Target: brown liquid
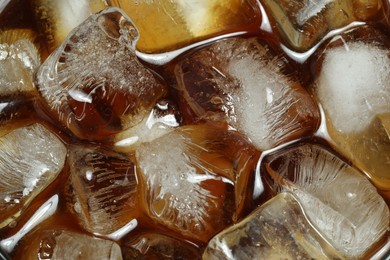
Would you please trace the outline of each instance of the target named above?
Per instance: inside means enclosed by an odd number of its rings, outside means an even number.
[[[49,229],[66,229],[88,234],[80,225],[75,215],[69,211],[69,180],[70,170],[66,165],[59,177],[37,196],[23,214],[12,227],[7,227],[0,231],[0,240],[12,235],[21,228],[41,205],[54,194],[60,195],[59,205],[55,215],[45,221],[37,228],[21,240],[20,244],[10,256],[15,259],[26,259],[26,254],[29,247],[29,241],[42,230]],[[17,0],[10,2],[0,14],[0,29],[27,28],[37,31],[28,0]],[[39,101],[35,101],[35,105],[27,104],[19,105],[24,116],[28,111],[32,111],[30,118],[22,118],[14,124],[9,125],[10,129],[33,122],[43,122],[67,144],[85,145],[96,142],[81,141],[63,130],[56,127],[56,123],[51,120],[41,107]],[[119,241],[119,245],[124,245],[141,234],[150,232],[165,234],[185,241],[189,239],[153,221],[145,212],[139,211],[137,217],[139,224],[135,229]],[[301,63],[296,62],[291,58],[285,58],[292,66],[293,75],[287,72],[303,86],[310,86],[314,81],[317,69],[308,61]],[[243,28],[236,28],[248,32],[247,36],[258,36],[268,43],[277,54],[284,55],[279,46],[278,36],[260,30],[257,21],[252,27],[247,25]],[[174,80],[173,71],[176,64],[181,61],[179,57],[171,62],[162,66],[148,65],[164,78],[168,85],[173,84]],[[269,199],[273,192],[265,183],[266,189],[262,196],[251,202],[245,202],[245,208],[241,209],[242,213],[241,218],[248,214],[256,206]],[[386,36],[390,35],[386,20],[380,15],[376,20],[369,23],[373,26],[379,28]],[[192,123],[194,114],[190,108],[181,107],[184,115],[184,124]],[[193,240],[190,245],[198,251],[198,256],[191,255],[186,257],[200,257],[202,250],[206,244],[200,241]],[[243,146],[241,137],[230,136],[231,139],[227,147],[232,146],[239,147]],[[322,143],[330,147],[326,140],[312,136],[308,136],[305,141]],[[181,106],[183,102],[177,98],[177,93],[171,87],[169,97]],[[253,186],[244,189],[248,197],[252,197],[254,190]],[[382,192],[389,206],[390,200],[389,192]],[[112,143],[102,141],[99,145],[110,148]],[[373,250],[374,251],[386,242],[384,237]],[[390,38],[386,38],[386,45],[390,45]],[[7,118],[3,120],[0,117],[0,122],[5,122]],[[41,46],[41,50],[46,50],[45,46]],[[17,97],[14,103],[18,106]],[[236,157],[235,153],[228,156]],[[46,55],[41,51],[43,58]],[[368,252],[367,257],[373,253]],[[35,112],[31,109],[35,107]],[[218,165],[218,160],[214,163]],[[385,5],[384,9],[389,8]]]

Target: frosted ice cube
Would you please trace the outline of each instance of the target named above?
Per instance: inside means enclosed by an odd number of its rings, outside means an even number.
[[[20,213],[31,201],[35,196],[52,182],[63,168],[67,151],[65,146],[59,139],[40,124],[33,125],[17,129],[0,138],[0,204],[1,216],[0,227],[3,227],[11,222],[13,217],[17,217]]]
[[[39,231],[34,234],[34,238],[29,241],[24,250],[23,259],[49,259],[53,260],[58,259],[80,259],[93,260],[97,259],[118,260],[123,259],[119,245],[111,241],[102,239],[87,235],[65,230],[47,230],[43,231]]]
[[[137,44],[137,49],[146,53],[157,52],[162,52],[175,49],[211,35],[221,34],[237,30],[243,31],[250,28],[251,24],[260,23],[260,13],[258,5],[254,2],[250,0],[207,0],[187,1],[183,0],[173,1],[128,1],[121,0],[112,2],[113,5],[120,7],[131,17],[140,31],[140,40]]]
[[[101,148],[72,146],[69,153],[70,177],[70,182],[73,192],[70,194],[72,203],[70,206],[77,215],[83,227],[94,234],[108,235],[120,229],[137,217],[139,213],[138,209],[136,196],[138,187],[135,172],[135,165],[131,160],[119,154],[105,150]]]
[[[125,259],[183,259],[201,259],[200,250],[194,245],[188,242],[173,238],[169,236],[156,233],[147,233],[137,237],[126,244],[123,251],[123,255]]]
[[[179,111],[175,104],[170,100],[162,100],[158,102],[150,113],[148,117],[147,117],[137,125],[126,130],[116,135],[114,140],[115,142],[115,150],[123,152],[129,152],[134,150],[140,143],[145,142],[149,142],[169,132],[180,125],[181,121],[181,116]]]
[[[366,21],[374,18],[382,8],[382,1],[374,0],[295,0],[291,1],[287,0],[265,0],[263,3],[265,8],[271,15],[276,24],[278,30],[287,45],[296,51],[306,51],[312,47],[323,37],[328,33],[333,30],[341,28],[355,21]]]
[[[318,145],[304,144],[299,146],[289,148],[276,152],[265,158],[264,167],[280,189],[292,192],[300,202],[309,220],[324,237],[343,255],[348,259],[361,257],[366,251],[386,233],[389,225],[389,209],[382,197],[378,194],[376,189],[362,174],[333,154]]]
[[[336,148],[370,176],[375,184],[381,189],[390,190],[390,179],[389,175],[390,163],[390,141],[389,134],[386,129],[386,118],[390,111],[390,89],[389,80],[390,60],[388,56],[388,51],[373,44],[368,44],[360,42],[349,42],[343,45],[327,49],[324,53],[323,63],[316,86],[315,92],[325,111],[328,132],[335,144]]]
[[[73,30],[64,42],[42,65],[37,74],[38,89],[45,102],[45,106],[52,116],[79,138],[90,139],[105,139],[110,135],[117,133],[138,123],[147,115],[155,104],[166,92],[166,86],[159,83],[152,73],[139,62],[135,54],[134,46],[138,39],[138,32],[129,18],[118,9],[114,8],[108,8],[101,12],[91,16],[79,26]]]
[[[257,154],[249,149],[245,151],[244,149],[232,152],[228,144],[230,141],[227,132],[212,125],[198,125],[181,127],[149,143],[142,143],[136,151],[136,155],[139,171],[139,180],[142,185],[142,194],[148,214],[156,221],[190,238],[205,241],[236,219],[249,195],[245,194],[249,186],[248,179],[256,164]]]
[[[59,46],[71,31],[91,15],[107,7],[106,1],[88,0],[33,0],[31,4],[38,29],[46,41],[49,53]]]
[[[203,259],[309,259],[341,259],[340,255],[331,247],[311,225],[306,218],[298,201],[289,193],[281,193],[264,204],[242,221],[226,229],[210,240],[203,254]]]
[[[231,39],[218,42],[188,57],[176,67],[175,72],[181,94],[191,108],[198,117],[216,120],[227,120],[229,124],[248,137],[259,150],[269,149],[279,144],[315,131],[319,123],[319,112],[317,106],[308,93],[299,84],[283,74],[280,68],[281,61],[274,57],[267,48],[255,38],[249,39]]]

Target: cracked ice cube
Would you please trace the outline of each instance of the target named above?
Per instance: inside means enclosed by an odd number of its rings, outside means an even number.
[[[257,209],[242,221],[226,229],[211,239],[203,254],[203,259],[340,259],[340,255],[331,247],[311,225],[307,219],[299,203],[291,193],[281,193],[267,202]]]
[[[237,218],[241,213],[243,204],[247,203],[250,191],[249,187],[253,185],[248,180],[256,165],[258,154],[254,148],[245,148],[245,141],[242,148],[232,151],[231,142],[244,140],[236,136],[230,136],[230,133],[213,125],[197,125],[181,127],[149,143],[142,143],[136,151],[136,155],[139,171],[139,180],[142,185],[142,195],[148,215],[156,221],[181,234],[192,239],[206,241]]]
[[[64,42],[42,65],[37,74],[38,89],[43,99],[43,104],[52,117],[56,119],[76,136],[83,139],[105,139],[109,136],[128,128],[140,122],[150,111],[155,104],[166,92],[166,86],[160,83],[151,72],[140,63],[135,54],[134,46],[138,38],[138,32],[129,18],[116,8],[109,8],[97,14],[92,15],[80,25],[72,31]]]
[[[388,50],[375,44],[370,44],[358,41],[344,41],[344,44],[331,46],[325,50],[323,56],[322,68],[315,86],[315,93],[325,112],[327,129],[336,149],[350,160],[358,167],[370,176],[375,185],[383,190],[390,191],[390,178],[389,174],[390,164],[390,139],[387,120],[390,110],[390,90],[389,79],[390,61]]]
[[[83,227],[94,234],[109,235],[120,229],[137,217],[138,215],[137,196],[137,182],[135,174],[135,166],[133,162],[120,154],[99,148],[74,146],[70,150],[69,154],[70,176],[70,184],[73,191],[71,195],[73,204],[71,206],[76,213]]]
[[[282,143],[315,131],[319,123],[319,111],[317,105],[304,88],[283,74],[278,60],[274,58],[268,49],[255,38],[249,39],[235,39],[223,40],[193,54],[182,61],[176,68],[175,72],[182,98],[198,117],[216,120],[227,120],[230,125],[249,138],[259,150],[266,150]]]
[[[34,124],[29,126],[17,129],[0,138],[0,207],[1,213],[0,227],[3,227],[12,221],[13,216],[19,215],[22,210],[29,205],[32,199],[55,179],[63,167],[67,151],[65,146],[59,139],[40,124]]]
[[[355,21],[367,21],[376,17],[382,8],[382,3],[378,0],[291,0],[265,0],[263,3],[266,9],[272,16],[271,20],[275,22],[278,30],[287,45],[296,51],[306,51],[312,47],[330,31],[341,28]]]
[[[288,148],[267,156],[264,161],[263,168],[272,177],[275,187],[283,191],[290,191],[300,202],[308,219],[323,236],[343,255],[349,259],[362,257],[367,250],[385,234],[389,226],[389,209],[382,197],[378,194],[376,189],[365,176],[333,154],[318,145],[302,144],[303,145]]]

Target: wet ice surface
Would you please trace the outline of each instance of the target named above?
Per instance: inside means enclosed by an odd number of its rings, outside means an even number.
[[[164,135],[171,131],[175,128],[179,126],[181,122],[181,116],[179,111],[175,104],[170,100],[160,100],[156,105],[147,117],[137,125],[117,134],[114,139],[115,143],[115,150],[124,152],[128,152],[132,151],[140,144],[144,142],[150,142],[159,137]]]
[[[295,0],[291,1],[281,0],[276,1],[270,0],[265,0],[263,3],[266,9],[274,17],[277,28],[285,43],[295,51],[306,51],[312,47],[323,37],[331,31],[346,26],[355,21],[366,21],[371,19],[377,15],[382,7],[381,1],[375,0],[302,0]]]
[[[44,106],[48,109],[52,116],[58,120],[75,135],[80,138],[95,139],[101,139],[137,124],[148,114],[159,98],[165,94],[167,87],[159,83],[152,73],[143,66],[136,57],[134,47],[138,39],[138,32],[127,16],[117,9],[109,8],[102,12],[91,16],[79,26],[73,30],[61,46],[53,53],[49,57],[40,68],[37,74],[38,89],[44,100]]]
[[[121,260],[122,258],[121,250],[118,244],[108,240],[101,239],[87,235],[65,230],[51,230],[42,232],[35,237],[31,242],[24,257],[28,259],[53,259],[51,260],[60,259],[80,259],[93,260],[98,259],[117,260]]]
[[[109,235],[120,229],[137,217],[138,212],[137,197],[137,183],[135,173],[135,165],[131,160],[119,154],[98,148],[93,148],[73,146],[70,150],[69,155],[70,175],[70,184],[72,188],[73,194],[69,194],[72,198],[72,203],[70,206],[77,215],[83,227],[89,231],[96,234]]]
[[[123,257],[126,259],[170,259],[201,259],[201,256],[196,246],[187,242],[179,240],[169,236],[156,233],[147,233],[142,235],[135,238],[127,243],[123,252]]]
[[[258,208],[242,221],[226,229],[213,238],[209,243],[204,252],[203,259],[310,259],[340,259],[340,255],[316,232],[306,218],[298,201],[289,193],[281,193]]]
[[[378,194],[376,188],[367,180],[365,176],[328,151],[316,145],[306,144],[277,152],[265,159],[265,169],[272,178],[278,188],[293,193],[302,205],[305,213],[310,221],[321,234],[343,255],[348,258],[359,258],[377,241],[384,235],[389,225],[389,210],[383,198]]]
[[[199,125],[179,128],[149,143],[141,144],[136,153],[139,170],[140,180],[145,187],[142,192],[148,213],[154,220],[190,238],[205,241],[230,223],[236,214],[236,209],[241,209],[245,198],[244,189],[239,192],[235,192],[235,185],[239,191],[241,187],[249,186],[246,182],[251,170],[245,167],[251,165],[255,167],[253,162],[255,155],[247,157],[229,153],[235,153],[228,150],[228,145],[220,140],[227,133],[213,126]]]
[[[232,39],[221,41],[188,57],[177,66],[175,71],[182,97],[199,118],[206,118],[214,120],[227,120],[229,124],[248,137],[259,150],[267,150],[279,144],[315,131],[319,122],[319,112],[317,106],[309,95],[300,85],[283,74],[280,68],[282,61],[272,56],[269,50],[256,39]]]
[[[32,199],[55,179],[63,167],[67,151],[65,146],[60,140],[41,125],[35,124],[30,126],[17,129],[6,135],[0,138],[0,208],[2,213],[0,226],[8,225],[11,219],[7,219],[27,206]]]
[[[360,168],[369,174],[375,183],[381,188],[386,190],[390,189],[390,179],[388,175],[390,167],[390,143],[387,119],[390,112],[390,87],[388,83],[389,79],[390,60],[388,56],[388,51],[372,44],[367,44],[360,42],[349,42],[342,46],[329,48],[325,51],[323,65],[316,86],[316,94],[326,113],[328,130],[331,137],[340,151]]]

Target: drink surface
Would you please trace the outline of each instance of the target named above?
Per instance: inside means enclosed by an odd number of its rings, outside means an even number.
[[[185,1],[80,1],[78,12],[60,12],[66,5],[49,4],[45,1],[18,0],[0,4],[0,46],[7,42],[7,52],[22,50],[34,61],[29,67],[17,60],[7,60],[7,65],[27,72],[13,75],[0,71],[9,77],[8,82],[26,82],[24,89],[19,86],[16,94],[0,90],[0,139],[36,122],[56,137],[53,142],[65,145],[68,152],[65,162],[51,158],[56,166],[65,165],[49,180],[39,180],[39,190],[19,191],[20,202],[4,200],[0,206],[8,208],[6,219],[0,219],[0,241],[19,232],[55,193],[60,199],[55,212],[25,234],[8,254],[13,259],[47,259],[68,255],[59,246],[64,244],[77,248],[70,237],[79,238],[83,254],[98,254],[87,243],[94,243],[109,259],[138,259],[142,258],[191,259],[229,257],[220,252],[225,245],[244,258],[244,248],[236,249],[242,244],[256,251],[256,234],[251,242],[235,241],[242,228],[261,222],[261,226],[275,241],[259,240],[268,245],[264,255],[275,256],[275,248],[286,254],[325,257],[309,243],[319,243],[326,257],[368,259],[388,242],[388,206],[390,202],[390,112],[389,63],[390,30],[387,1],[322,1],[323,6],[315,6],[313,1],[198,1],[196,6],[186,5]],[[351,220],[353,209],[381,208],[373,224],[362,217]],[[347,202],[332,205],[315,185],[332,190],[335,197],[345,191]],[[293,150],[312,145],[321,147],[315,158],[293,154]],[[329,171],[344,168],[360,177],[352,178],[334,177],[339,183],[332,183]],[[87,17],[109,5],[122,7],[127,14],[111,11],[82,23]],[[309,169],[300,177],[297,164],[322,170],[326,180],[312,178]],[[290,243],[275,240],[303,233],[308,236]],[[39,60],[43,64],[31,83],[30,68]],[[71,28],[65,26],[66,14],[78,16]],[[155,62],[164,51],[173,56],[165,63]],[[19,37],[27,39],[36,49],[16,44]],[[330,230],[324,223],[328,215],[336,219]],[[333,232],[339,220],[345,231],[343,235]],[[58,111],[52,95],[63,96]],[[377,234],[365,236],[368,224]],[[220,35],[222,40],[203,41]],[[135,24],[139,33],[135,35],[131,23]],[[279,228],[284,236],[273,235]],[[283,221],[295,222],[285,228]],[[40,164],[43,173],[49,166]],[[39,19],[44,13],[48,15],[44,21]],[[149,91],[133,92],[133,88]],[[354,188],[357,181],[363,188]],[[266,229],[275,224],[275,230]],[[277,213],[277,221],[271,217]]]

